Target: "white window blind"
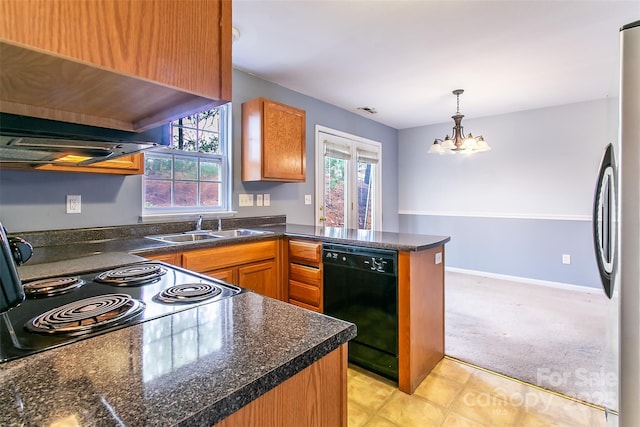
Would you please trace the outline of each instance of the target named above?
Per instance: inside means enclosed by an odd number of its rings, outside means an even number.
[[[324,144],[324,157],[331,157],[341,159],[348,160],[352,159],[351,148],[349,145],[331,141],[325,140],[323,144]]]
[[[357,161],[361,163],[376,164],[379,162],[379,156],[378,152],[371,151],[362,149],[361,148],[357,148]]]

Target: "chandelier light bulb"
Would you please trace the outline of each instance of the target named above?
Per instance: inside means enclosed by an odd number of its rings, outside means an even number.
[[[452,139],[451,139],[449,135],[447,135],[442,143],[442,148],[447,150],[451,150],[456,148],[454,143]]]
[[[429,154],[444,154],[444,150],[445,151],[442,146],[438,143],[438,140],[435,140],[433,144],[430,147],[428,151]]]

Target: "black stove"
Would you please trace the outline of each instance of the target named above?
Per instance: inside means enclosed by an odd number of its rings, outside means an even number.
[[[241,292],[240,288],[212,278],[160,262],[145,262],[123,266],[108,270],[92,271],[61,277],[54,277],[23,283],[26,299],[18,306],[3,313],[0,319],[0,362],[9,361],[117,329],[186,310],[198,305],[206,304],[230,297]]]

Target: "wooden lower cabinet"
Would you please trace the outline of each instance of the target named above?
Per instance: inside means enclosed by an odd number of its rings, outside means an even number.
[[[222,280],[273,298],[282,299],[282,286],[280,286],[280,276],[277,262],[278,256],[278,240],[272,240],[249,243],[233,244],[223,246],[182,252],[182,267]]]
[[[272,427],[347,427],[347,343],[343,345],[234,413],[214,426],[219,427],[244,427],[249,426]]]
[[[444,245],[433,248],[421,251],[399,251],[398,256],[398,280],[399,376],[398,384],[400,390],[411,395],[418,386],[444,356]]]

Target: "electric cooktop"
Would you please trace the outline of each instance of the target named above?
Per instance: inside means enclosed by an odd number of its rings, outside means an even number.
[[[144,262],[105,270],[84,272],[77,274],[51,277],[23,283],[26,299],[18,306],[2,314],[0,318],[0,363],[16,359],[118,329],[192,308],[204,304],[213,303],[240,293],[242,289],[219,280],[160,262]]]

